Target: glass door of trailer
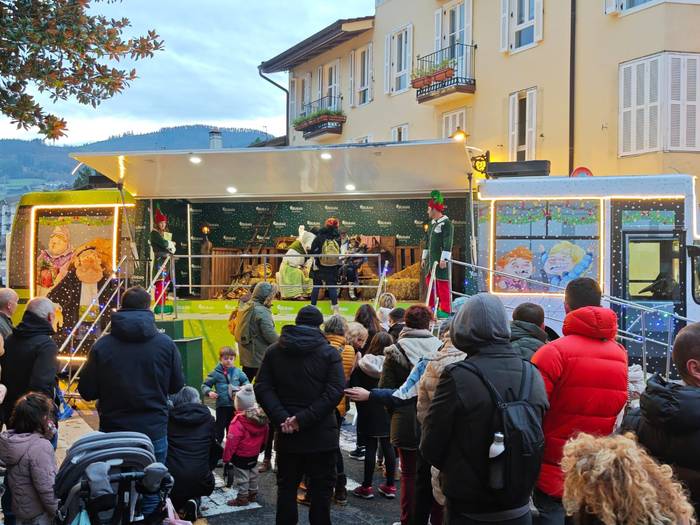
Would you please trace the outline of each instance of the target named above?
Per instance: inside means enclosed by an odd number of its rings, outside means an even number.
[[[673,314],[684,316],[686,312],[684,240],[685,233],[682,227],[682,202],[660,201],[632,205],[619,208],[613,207],[611,293],[615,297],[641,307],[618,305],[613,307],[618,313],[623,344],[627,347],[631,364],[646,364],[649,372],[667,373],[669,345],[682,325],[674,319]]]

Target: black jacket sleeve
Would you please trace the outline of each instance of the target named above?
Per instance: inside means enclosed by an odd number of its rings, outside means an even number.
[[[345,385],[345,380],[341,357],[339,353],[334,350],[330,355],[325,388],[319,397],[309,406],[305,409],[295,414],[300,429],[304,429],[314,425],[333,411],[342,398]]]
[[[171,373],[169,381],[168,393],[172,395],[180,391],[185,385],[184,376],[180,353],[174,342],[171,342],[172,359],[171,364]]]
[[[422,437],[420,447],[422,455],[429,463],[437,468],[442,470],[446,452],[449,450],[448,444],[452,434],[452,427],[456,416],[457,406],[459,402],[455,382],[450,373],[444,371],[437,387],[436,392],[422,426]]]
[[[29,391],[37,391],[46,394],[50,399],[54,398],[56,384],[57,366],[57,356],[58,350],[55,343],[52,339],[48,338],[37,349],[37,355],[31,373],[28,387]]]
[[[87,401],[91,401],[99,399],[100,397],[97,360],[98,360],[96,349],[94,346],[88,355],[86,363],[80,375],[78,390],[82,398]]]
[[[290,415],[279,398],[273,384],[273,379],[272,362],[276,348],[274,344],[266,353],[264,357],[256,378],[254,389],[257,400],[274,425],[280,426]]]

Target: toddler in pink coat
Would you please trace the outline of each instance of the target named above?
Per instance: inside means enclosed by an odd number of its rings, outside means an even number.
[[[267,442],[269,427],[269,422],[261,408],[257,405],[252,384],[246,384],[236,394],[234,404],[236,411],[235,415],[229,426],[223,457],[225,463],[232,463],[234,471],[234,487],[237,491],[237,497],[229,501],[227,505],[236,506],[246,506],[250,503],[255,502],[258,490],[258,474],[257,465],[258,457]]]

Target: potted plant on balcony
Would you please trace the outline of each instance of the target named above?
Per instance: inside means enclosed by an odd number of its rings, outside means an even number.
[[[415,89],[420,89],[427,86],[431,84],[433,80],[430,72],[426,70],[422,69],[416,69],[412,74],[411,86]]]
[[[432,78],[433,82],[441,82],[449,79],[453,77],[455,72],[454,68],[450,59],[445,59],[437,65],[435,70],[432,74]]]
[[[327,108],[314,111],[314,112],[296,118],[293,122],[293,126],[296,131],[303,131],[320,124],[327,123],[336,123],[341,124],[345,122],[347,118],[345,114],[340,110]]]

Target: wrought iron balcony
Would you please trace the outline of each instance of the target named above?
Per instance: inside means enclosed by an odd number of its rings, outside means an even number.
[[[474,72],[475,45],[456,43],[430,54],[417,59],[417,68],[413,75],[412,85],[417,91],[416,97],[419,103],[425,103],[448,97],[453,98],[462,94],[473,94],[476,89],[476,82]]]
[[[341,134],[343,125],[347,118],[341,109],[342,98],[337,96],[327,96],[302,106],[302,110],[293,121],[294,129],[302,132],[305,139],[312,138],[324,134]]]

